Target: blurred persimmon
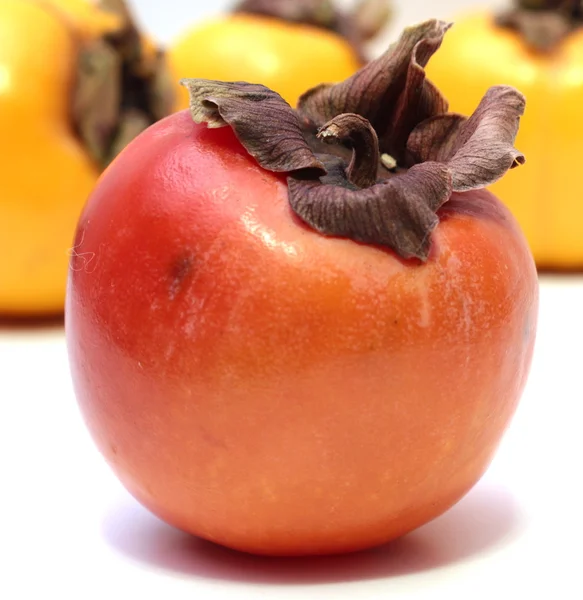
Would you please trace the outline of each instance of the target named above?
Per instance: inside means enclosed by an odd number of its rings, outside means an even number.
[[[352,75],[363,64],[362,42],[375,36],[389,18],[391,3],[387,0],[362,0],[351,13],[342,13],[335,8],[335,3],[329,0],[247,0],[237,5],[232,13],[198,23],[185,30],[169,48],[169,61],[174,78],[192,77],[233,81],[244,80],[262,84],[276,91],[293,106],[305,90],[323,82],[338,82]],[[188,108],[188,93],[181,86],[178,90],[178,109]]]
[[[512,172],[491,187],[492,191],[507,204],[524,230],[538,266],[543,268],[564,269],[583,268],[583,190],[578,165],[583,152],[583,4],[579,1],[515,1],[516,8],[498,15],[485,12],[472,13],[457,19],[443,46],[427,69],[429,77],[438,85],[450,102],[451,110],[465,114],[475,106],[486,89],[491,85],[506,84],[518,87],[527,97],[527,108],[517,140],[517,147],[529,158],[521,174]]]
[[[0,230],[0,314],[24,316],[57,313],[63,311],[68,259],[75,226],[82,206],[103,168],[117,151],[136,134],[168,111],[167,103],[161,102],[155,91],[160,89],[162,57],[149,42],[139,36],[123,2],[105,0],[99,4],[83,0],[0,0],[0,7]]]

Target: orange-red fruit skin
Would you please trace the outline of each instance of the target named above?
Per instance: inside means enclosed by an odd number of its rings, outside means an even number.
[[[515,410],[529,370],[536,330],[538,293],[535,265],[523,236],[509,212],[487,190],[455,195],[442,212],[427,264],[402,260],[389,250],[322,235],[307,228],[290,212],[285,179],[259,168],[228,129],[210,130],[194,124],[186,110],[159,122],[134,141],[106,171],[86,206],[77,234],[77,256],[71,263],[66,312],[67,337],[75,390],[87,424],[101,452],[129,491],[155,514],[181,529],[236,549],[265,555],[299,555],[347,552],[381,544],[426,523],[456,503],[484,473]]]

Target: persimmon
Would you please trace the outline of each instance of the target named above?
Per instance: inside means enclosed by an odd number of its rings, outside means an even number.
[[[457,502],[484,473],[516,408],[529,371],[537,322],[538,287],[535,265],[523,234],[509,211],[485,187],[525,159],[512,145],[525,100],[513,87],[492,87],[469,119],[449,112],[444,97],[425,79],[423,67],[440,44],[449,26],[435,19],[408,29],[389,51],[340,84],[316,87],[303,95],[295,111],[276,93],[261,85],[187,79],[192,109],[174,114],[146,130],[112,163],[89,198],[79,223],[67,294],[66,331],[73,383],[82,413],[96,444],[127,489],[156,515],[183,530],[235,549],[266,555],[299,555],[346,552],[384,543],[433,519]]]
[[[279,93],[293,106],[305,90],[324,81],[333,82],[342,80],[352,75],[364,62],[362,42],[372,38],[380,31],[390,16],[391,1],[387,0],[362,0],[351,14],[337,10],[334,0],[246,0],[236,5],[232,12],[190,26],[171,43],[168,52],[170,65],[176,81],[185,76],[230,81],[249,81],[263,84]],[[188,108],[189,99],[185,88],[177,87],[177,110]]]
[[[172,94],[159,83],[162,58],[149,40],[140,38],[122,2],[104,0],[98,6],[86,0],[0,0],[0,141],[2,153],[0,174],[0,315],[38,315],[63,312],[69,250],[82,206],[104,166],[124,144],[159,117],[169,114],[174,100],[159,100]],[[136,52],[131,57],[127,51],[130,47]]]
[[[583,155],[583,78],[580,73],[583,62],[583,4],[578,0],[516,0],[516,9],[499,14],[488,12],[470,12],[458,18],[442,49],[428,67],[428,74],[450,100],[452,110],[464,113],[471,109],[490,85],[507,84],[519,87],[528,100],[528,107],[516,142],[529,158],[523,172],[510,174],[492,185],[492,190],[511,210],[525,233],[537,263],[541,268],[562,269],[583,269],[583,185],[578,174],[579,157]],[[462,81],[458,76],[459,71],[465,73]]]

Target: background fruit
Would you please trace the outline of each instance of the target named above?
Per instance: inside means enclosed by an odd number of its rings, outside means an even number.
[[[349,42],[336,34],[313,26],[289,23],[274,18],[243,15],[231,15],[201,24],[184,33],[169,49],[169,61],[176,80],[187,77],[192,77],[231,81],[241,80],[260,83],[278,92],[293,106],[304,91],[323,81],[341,81],[355,72],[360,67],[360,62]],[[188,92],[180,87],[178,109],[188,108]]]
[[[583,59],[583,27],[572,33],[550,52],[536,52],[528,48],[519,33],[496,26],[491,13],[476,13],[456,20],[438,52],[426,68],[428,76],[441,90],[450,102],[450,110],[468,114],[474,110],[485,90],[491,85],[508,84],[519,88],[527,97],[527,107],[516,143],[517,148],[525,154],[527,162],[520,172],[511,171],[491,188],[509,207],[525,232],[537,264],[542,267],[563,268],[583,268],[583,187],[579,171],[579,157],[583,155],[583,81],[581,74]],[[459,73],[465,73],[461,85]]]
[[[51,1],[1,0],[0,5],[0,142],[3,156],[0,165],[0,313],[28,314],[62,311],[67,270],[67,250],[72,244],[72,234],[82,206],[98,175],[98,171],[73,133],[69,124],[70,96],[75,71],[76,35],[94,37],[115,29],[118,25],[116,17],[101,13],[82,0]]]
[[[128,141],[153,122],[169,113],[174,103],[173,87],[168,82],[164,56],[149,39],[140,34],[124,0],[104,0],[98,4],[84,0],[0,0],[0,137],[3,160],[0,166],[0,315],[43,315],[63,312],[68,255],[75,252],[71,247],[74,230],[82,206],[102,170]]]

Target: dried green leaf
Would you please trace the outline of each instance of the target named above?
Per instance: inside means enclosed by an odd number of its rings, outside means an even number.
[[[529,9],[535,11],[539,11],[555,9],[564,9],[581,4],[581,0],[515,0],[514,4],[523,9]]]
[[[323,166],[311,150],[303,135],[300,122],[297,115],[280,95],[261,85],[238,82],[230,83],[196,79],[185,79],[180,82],[189,90],[191,115],[196,123],[206,123],[208,127],[213,128],[229,125],[248,152],[253,156],[262,167],[277,172],[292,172],[305,169],[312,169],[321,175],[325,172]]]
[[[234,7],[233,12],[238,12],[273,17],[289,22],[307,24],[331,30],[335,29],[340,15],[333,0],[243,0]]]
[[[78,133],[91,156],[98,162],[103,162],[108,155],[110,144],[119,120],[121,101],[121,91],[119,83],[121,79],[122,63],[119,56],[111,46],[102,40],[98,40],[81,49],[78,59],[76,84],[74,89],[72,101],[72,118]]]
[[[176,99],[175,84],[167,62],[165,52],[159,51],[156,56],[156,61],[149,81],[148,100],[151,115],[155,121],[159,120],[171,114],[174,108]]]
[[[361,0],[351,13],[357,30],[361,39],[366,41],[371,40],[377,36],[391,19],[393,15],[393,4],[392,0]]]
[[[574,29],[583,26],[583,2],[579,0],[515,0],[516,7],[502,12],[495,17],[497,25],[518,31],[528,46],[539,52],[549,52],[555,49]]]
[[[109,162],[115,158],[130,142],[148,127],[151,123],[147,114],[137,109],[131,108],[123,111],[120,117],[117,131],[110,148]]]
[[[497,24],[501,26],[519,31],[527,45],[539,51],[546,52],[550,51],[560,43],[570,32],[573,28],[571,21],[562,14],[544,10],[544,14],[537,11],[516,10],[500,15],[497,19]]]
[[[102,39],[81,45],[78,56],[77,75],[71,102],[71,114],[73,127],[92,158],[101,166],[106,166],[119,150],[123,147],[122,142],[128,142],[149,125],[171,113],[174,107],[174,91],[163,52],[144,54],[141,36],[125,0],[100,0],[100,7],[122,17],[123,25],[117,33],[105,35]],[[141,131],[136,125],[141,123]]]
[[[120,17],[123,19],[124,23],[129,24],[134,24],[134,20],[126,0],[98,0],[99,7]]]
[[[366,62],[364,54],[363,43],[375,37],[387,23],[392,15],[392,0],[361,0],[355,8],[350,12],[342,10],[338,5],[342,3],[337,0],[243,0],[234,7],[233,12],[251,14],[272,17],[293,23],[310,25],[331,31],[345,38],[352,46],[362,62]]]

